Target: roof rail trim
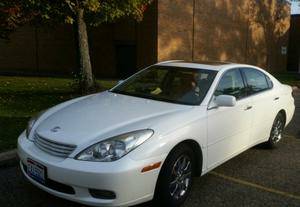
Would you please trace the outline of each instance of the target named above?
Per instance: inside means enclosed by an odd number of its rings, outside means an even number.
[[[180,62],[185,61],[183,60],[167,60],[169,61],[164,61],[156,63],[155,65],[159,65],[167,63]]]
[[[186,63],[200,64],[209,65],[223,65],[230,64],[234,64],[236,63],[225,61],[212,61],[206,60],[204,61],[186,61]]]
[[[180,62],[185,63],[198,64],[213,65],[219,65],[234,64],[233,62],[223,61],[193,61],[177,60],[170,60],[168,61],[164,61],[156,63],[155,65],[161,65],[169,63],[173,63]]]

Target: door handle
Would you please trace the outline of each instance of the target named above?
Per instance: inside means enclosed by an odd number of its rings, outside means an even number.
[[[275,101],[279,100],[279,97],[275,97],[274,100]]]
[[[245,111],[248,110],[252,109],[252,106],[248,106],[244,109]]]

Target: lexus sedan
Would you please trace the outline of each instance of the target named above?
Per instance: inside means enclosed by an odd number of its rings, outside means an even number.
[[[21,170],[29,181],[43,190],[56,196],[84,204],[95,206],[130,206],[154,199],[164,206],[180,206],[186,199],[190,192],[194,177],[203,175],[231,158],[252,147],[262,143],[271,148],[277,147],[282,137],[282,132],[291,119],[295,109],[291,86],[282,84],[267,72],[255,66],[220,62],[207,62],[195,63],[180,61],[169,61],[153,65],[133,75],[110,90],[70,100],[48,109],[29,121],[27,129],[18,138],[18,152]]]

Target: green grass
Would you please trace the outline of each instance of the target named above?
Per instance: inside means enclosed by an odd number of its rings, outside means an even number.
[[[8,150],[16,147],[16,141],[17,137],[25,128],[30,117],[40,111],[70,99],[80,96],[73,88],[74,85],[72,79],[58,78],[47,78],[25,77],[18,77],[0,76],[0,152]],[[97,80],[104,89],[110,88],[116,84],[116,81],[102,80]]]
[[[296,86],[300,88],[300,76],[293,73],[280,73],[278,74],[274,74],[275,77],[283,83],[286,84],[293,86]]]
[[[24,117],[0,117],[0,153],[11,149],[16,148],[17,137],[18,137],[21,132],[25,129],[27,124],[28,118]]]
[[[22,77],[6,77],[0,76],[0,117],[29,117],[38,112],[42,110],[72,98],[79,96],[76,92],[74,92],[72,79],[52,78],[44,78]],[[102,81],[98,81],[102,87],[106,89],[110,88],[116,84],[116,81],[100,80]]]

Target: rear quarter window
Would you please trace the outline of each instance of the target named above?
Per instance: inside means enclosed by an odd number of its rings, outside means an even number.
[[[251,94],[253,94],[261,92],[266,90],[270,88],[271,84],[273,87],[273,84],[271,80],[268,80],[271,82],[268,82],[267,78],[268,78],[264,73],[258,70],[249,68],[244,68],[242,70],[246,80],[248,93]]]
[[[268,75],[265,75],[266,77],[267,82],[270,89],[273,88],[273,83],[271,79]]]

